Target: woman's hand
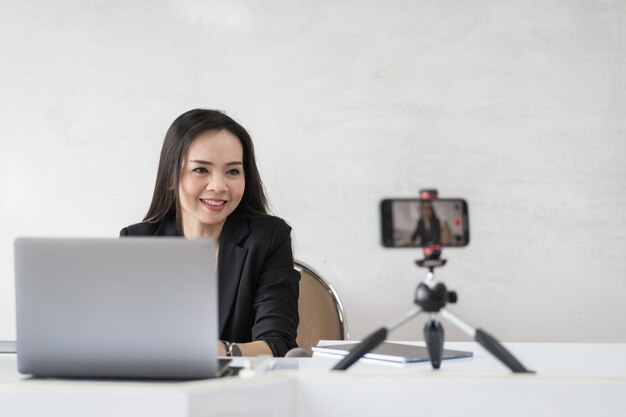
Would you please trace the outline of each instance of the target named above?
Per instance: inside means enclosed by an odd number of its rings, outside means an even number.
[[[218,356],[227,356],[226,347],[224,343],[220,341],[217,342],[218,346],[217,352]]]

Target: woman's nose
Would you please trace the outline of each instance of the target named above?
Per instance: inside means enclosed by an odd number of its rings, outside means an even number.
[[[211,191],[214,192],[219,193],[223,192],[227,190],[226,182],[225,182],[223,177],[219,175],[217,175],[212,177],[210,182],[207,185],[207,191]]]

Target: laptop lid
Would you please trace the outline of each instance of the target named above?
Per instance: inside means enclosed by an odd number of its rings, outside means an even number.
[[[19,238],[15,240],[16,320],[18,369],[21,373],[59,377],[166,378],[181,379],[207,378],[217,376],[217,354],[218,327],[216,247],[214,241],[173,238],[77,239],[72,238]]]

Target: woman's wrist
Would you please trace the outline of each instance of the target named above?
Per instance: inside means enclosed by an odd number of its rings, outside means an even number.
[[[220,341],[224,348],[225,355],[222,356],[233,357],[238,357],[243,356],[240,348],[236,343],[225,341]]]
[[[218,356],[227,356],[228,351],[227,347],[226,342],[219,340],[218,343],[218,353],[217,351]]]

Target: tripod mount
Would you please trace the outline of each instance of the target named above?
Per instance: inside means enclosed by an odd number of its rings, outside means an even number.
[[[446,264],[446,260],[441,258],[442,248],[440,244],[432,244],[423,248],[424,257],[416,261],[417,266],[428,270],[426,277],[416,288],[414,299],[415,307],[398,320],[387,327],[382,327],[372,333],[356,346],[340,361],[336,364],[333,370],[346,370],[361,358],[386,340],[388,334],[423,312],[428,313],[429,317],[424,327],[424,336],[431,364],[434,369],[440,368],[443,355],[444,329],[441,322],[436,319],[439,314],[466,333],[515,373],[535,373],[530,371],[518,360],[495,338],[485,331],[479,328],[474,328],[449,311],[445,307],[448,303],[453,304],[457,302],[458,298],[456,291],[449,291],[443,282],[435,283],[435,269],[442,267]],[[437,195],[436,190],[424,190],[419,193],[421,198],[436,199]]]

